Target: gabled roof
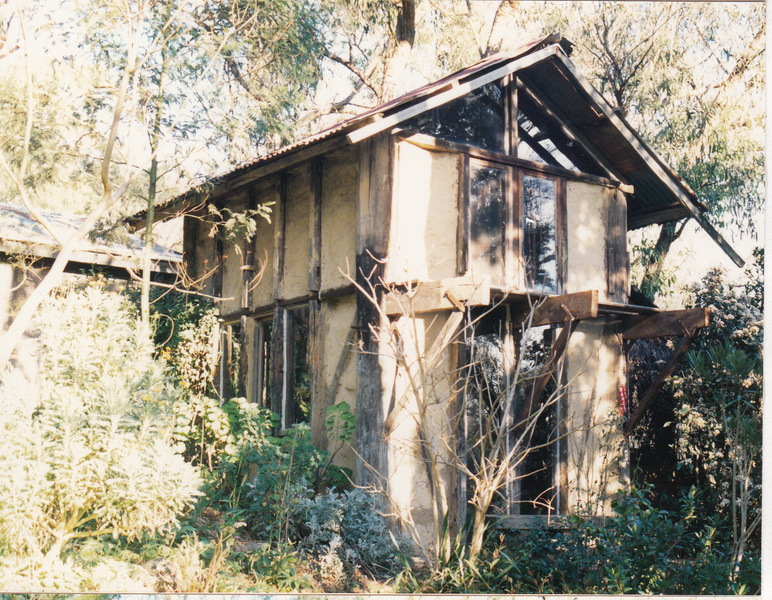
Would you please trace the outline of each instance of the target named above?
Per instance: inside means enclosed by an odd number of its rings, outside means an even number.
[[[583,171],[609,178],[632,187],[632,193],[628,193],[628,229],[690,217],[695,218],[736,264],[742,266],[743,261],[706,219],[703,215],[705,207],[685,182],[669,168],[630,126],[603,98],[569,60],[571,43],[556,33],[529,43],[513,51],[495,55],[268,155],[259,158],[214,178],[157,208],[156,213],[161,219],[195,202],[221,195],[247,185],[256,178],[286,167],[294,156],[303,161],[315,154],[358,142],[398,126],[411,117],[451,101],[509,74],[517,74],[519,106],[541,131],[545,132],[558,149]],[[145,218],[144,214],[132,216],[133,223]]]

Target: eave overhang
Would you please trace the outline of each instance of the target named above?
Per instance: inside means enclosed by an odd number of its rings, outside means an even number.
[[[685,182],[667,166],[619,113],[611,107],[570,61],[571,42],[554,33],[511,52],[493,56],[330,128],[208,181],[177,197],[156,209],[156,219],[163,220],[246,186],[262,177],[396,128],[407,119],[457,98],[506,75],[516,75],[523,104],[543,118],[558,148],[584,171],[619,181],[634,190],[627,194],[628,230],[693,217],[736,264],[742,267],[743,261],[704,216],[706,208]],[[126,223],[137,229],[144,225],[145,212],[134,215]]]

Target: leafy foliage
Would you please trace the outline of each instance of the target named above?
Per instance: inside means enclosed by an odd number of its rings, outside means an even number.
[[[65,545],[75,539],[108,535],[135,538],[146,532],[165,531],[175,526],[179,515],[191,507],[201,484],[199,473],[174,451],[171,427],[172,407],[176,394],[161,365],[152,358],[152,346],[137,326],[131,310],[122,299],[95,287],[49,303],[41,329],[41,361],[38,393],[24,392],[24,382],[14,381],[14,372],[4,378],[0,427],[8,443],[1,445],[0,458],[6,466],[0,478],[0,545],[5,553],[46,554],[57,557]]]
[[[401,564],[400,555],[405,553],[411,547],[408,538],[395,539],[388,529],[386,520],[379,514],[373,495],[358,489],[338,493],[333,490],[302,502],[298,516],[303,520],[302,534],[304,534],[299,546],[317,559],[328,558],[333,555],[350,573],[359,568],[373,576],[394,574]]]
[[[574,594],[700,594],[733,593],[758,589],[759,565],[756,561],[742,583],[730,584],[731,563],[716,543],[716,525],[708,518],[698,518],[704,506],[696,489],[683,494],[677,512],[655,508],[647,498],[648,490],[633,490],[613,503],[616,514],[600,526],[576,517],[555,529],[522,530],[501,534],[496,540],[490,536],[479,558],[470,562],[458,545],[452,561],[437,568],[424,580],[402,576],[408,591],[443,593],[492,592],[503,593]]]
[[[311,444],[310,437],[310,427],[303,422],[293,426],[285,436],[271,438],[272,443],[254,449],[249,458],[255,469],[251,482],[247,484],[246,498],[249,504],[248,520],[253,533],[271,540],[281,540],[286,542],[298,539],[300,523],[296,517],[304,501],[312,497],[317,472],[324,463],[324,454]]]

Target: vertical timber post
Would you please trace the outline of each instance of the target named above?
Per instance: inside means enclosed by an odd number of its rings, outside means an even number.
[[[378,302],[383,292],[380,283],[385,271],[385,260],[388,249],[393,181],[393,139],[386,133],[361,143],[359,150],[359,161],[357,213],[356,260],[356,282],[366,290],[374,290]],[[357,456],[355,482],[359,485],[374,485],[379,476],[386,476],[387,457],[383,426],[384,418],[382,371],[378,341],[372,329],[381,327],[379,311],[370,299],[359,293],[357,297],[357,324],[360,334],[360,351],[357,361],[356,419],[356,446]]]

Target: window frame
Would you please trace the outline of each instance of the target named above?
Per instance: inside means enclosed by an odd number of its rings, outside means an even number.
[[[546,523],[555,518],[568,514],[567,497],[567,467],[565,459],[566,447],[564,439],[566,419],[566,403],[564,398],[558,397],[550,408],[555,428],[550,437],[554,437],[551,443],[549,474],[551,485],[534,498],[523,498],[523,484],[529,474],[524,471],[530,467],[527,461],[515,466],[497,494],[504,502],[498,514],[491,513],[502,526],[517,528],[526,524]],[[518,351],[521,347],[522,332],[517,329],[521,307],[504,302],[494,311],[487,311],[476,320],[474,337],[488,335],[492,332],[499,337],[502,350],[502,376],[506,386],[511,385],[512,370],[520,359]],[[466,396],[467,384],[459,387],[457,409],[462,411],[457,438],[459,442],[459,452],[465,455],[470,447],[471,428]],[[467,378],[472,376],[471,338],[460,349],[458,356],[458,372]],[[535,501],[544,493],[551,498],[552,509],[537,513],[523,512],[524,506]],[[466,518],[466,502],[471,491],[467,478],[461,477],[458,482],[459,506],[464,508],[461,517]],[[514,427],[514,418],[520,407],[512,406],[513,412],[504,416],[504,427]],[[555,343],[556,326],[548,325],[542,327],[549,332],[547,344]],[[514,430],[509,433],[506,443],[508,453],[513,441],[508,437],[514,434]]]
[[[271,395],[273,387],[272,377],[273,339],[273,315],[269,314],[252,317],[252,327],[254,332],[252,365],[254,369],[251,385],[251,394],[250,401],[264,408],[270,408],[272,403]],[[266,331],[268,327],[272,328],[270,334]]]
[[[505,187],[505,201],[506,207],[503,260],[504,264],[504,286],[545,295],[558,295],[563,293],[566,271],[565,266],[567,255],[565,177],[555,173],[514,163],[511,157],[503,156],[481,156],[470,148],[465,148],[461,150],[464,157],[464,205],[460,215],[459,231],[464,232],[460,244],[459,275],[468,275],[472,268],[471,245],[471,225],[473,218],[472,191],[473,169],[478,166],[499,169],[507,172]],[[555,291],[546,291],[529,288],[526,276],[524,249],[523,216],[523,175],[555,181],[556,222],[555,226],[556,276]]]
[[[517,172],[518,204],[516,208],[518,212],[517,223],[519,234],[519,241],[518,250],[521,269],[520,277],[517,281],[518,285],[530,292],[548,295],[559,295],[563,293],[566,271],[565,266],[567,235],[565,227],[566,217],[565,179],[556,175],[547,174],[525,168],[514,167]],[[554,291],[547,291],[530,288],[528,284],[525,263],[525,236],[523,228],[524,208],[523,196],[524,190],[523,180],[524,176],[555,181],[555,248],[556,258],[555,275],[556,279]]]
[[[316,311],[313,301],[276,306],[272,315],[272,325],[270,345],[270,396],[266,407],[279,416],[277,435],[285,435],[292,426],[301,422],[311,423],[312,415],[312,408],[316,394],[316,374],[313,369],[314,342]],[[292,325],[290,312],[305,311],[308,330],[306,337],[306,357],[304,361],[309,372],[309,381],[308,414],[306,419],[295,419],[294,381],[297,362],[292,345],[291,333]],[[251,366],[256,369],[265,358],[261,357],[262,361],[253,360]],[[257,391],[256,375],[253,379],[253,391]]]

